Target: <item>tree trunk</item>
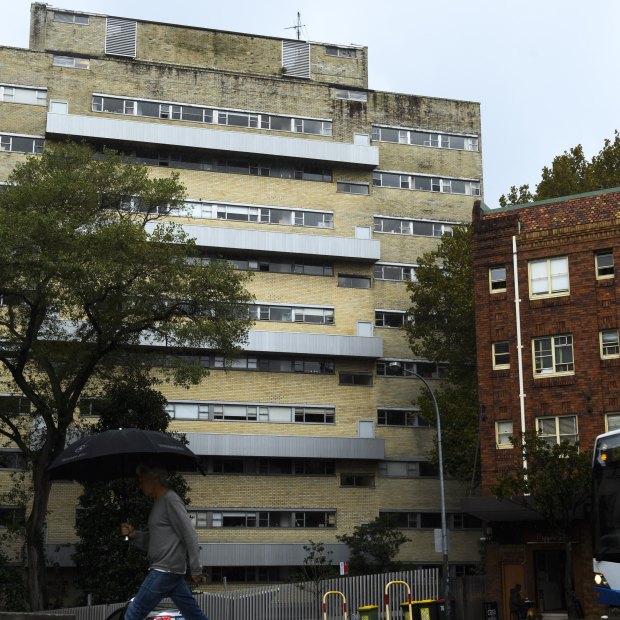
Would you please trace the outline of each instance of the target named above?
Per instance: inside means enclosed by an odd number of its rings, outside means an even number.
[[[31,511],[26,523],[26,544],[28,567],[27,573],[28,577],[28,587],[30,595],[30,611],[41,611],[48,608],[48,600],[46,580],[46,553],[44,535],[44,530],[51,485],[46,470],[47,462],[46,458],[37,458],[33,464],[32,478],[33,486],[33,501]],[[42,452],[46,452],[45,447]]]

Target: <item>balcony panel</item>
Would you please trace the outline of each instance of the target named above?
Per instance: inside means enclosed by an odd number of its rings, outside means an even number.
[[[356,261],[375,262],[380,259],[380,244],[379,240],[320,235],[297,234],[278,232],[192,225],[182,225],[183,229],[190,237],[195,239],[198,246],[208,248],[217,248],[261,252],[272,254],[298,255]],[[149,224],[146,229],[151,231],[156,224]]]
[[[292,566],[303,565],[307,558],[308,552],[304,548],[304,543],[200,543],[200,563],[204,566]],[[325,545],[325,553],[330,554],[333,562],[337,563],[350,560],[350,552],[346,544],[329,543]],[[273,537],[277,539],[277,527],[267,530],[262,529],[259,531],[273,533]]]
[[[296,332],[282,332],[255,330],[249,330],[248,341],[243,347],[245,351],[268,353],[282,353],[304,355],[319,355],[327,357],[352,357],[376,359],[383,356],[383,338]]]
[[[377,438],[339,437],[318,437],[304,436],[250,435],[207,433],[191,433],[186,433],[190,449],[197,454],[210,456],[292,458],[313,458],[347,460],[384,460],[384,440]]]
[[[167,123],[108,118],[86,115],[76,115],[47,113],[47,134],[100,139],[156,145],[212,150],[222,152],[247,154],[298,159],[371,168],[378,166],[379,156],[377,147],[303,138],[276,136],[240,131],[228,131],[199,127],[195,128]]]

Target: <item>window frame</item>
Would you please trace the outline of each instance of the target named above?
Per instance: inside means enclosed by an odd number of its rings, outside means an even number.
[[[572,334],[557,334],[559,335],[543,336],[532,338],[532,362],[533,373],[535,378],[542,378],[556,376],[561,376],[574,375],[575,371],[574,368],[575,364],[574,355],[574,343]],[[566,347],[570,344],[570,348],[572,361],[568,363],[566,362],[559,362],[556,360],[558,347]],[[537,360],[551,357],[551,372],[545,372],[545,367],[537,372]],[[550,340],[551,345],[547,352],[541,352],[537,355],[535,344],[544,340]],[[564,364],[572,366],[569,370],[557,370],[557,367]],[[565,338],[570,339],[570,343],[563,344],[555,341],[560,338]]]
[[[514,448],[514,444],[509,438],[514,435],[514,423],[512,419],[507,420],[499,420],[495,421],[495,431],[496,449],[509,449]],[[510,426],[509,432],[506,430],[502,430],[502,425]]]
[[[489,281],[489,290],[490,294],[495,294],[507,291],[507,269],[505,265],[498,265],[496,266],[489,267],[488,273]],[[498,271],[503,269],[504,275],[503,279],[495,278],[494,280],[493,273],[494,271]],[[500,286],[496,286],[499,282]],[[500,285],[503,281],[503,286]]]
[[[613,253],[613,249],[605,249],[596,251],[594,255],[596,280],[610,279],[615,277],[615,270]],[[611,256],[611,265],[600,265],[598,259],[606,256]],[[605,270],[611,270],[610,273],[600,273]]]
[[[608,432],[612,430],[620,430],[620,412],[610,412],[605,415],[605,431]],[[609,423],[610,418],[616,418],[618,423],[614,425],[611,429]]]
[[[570,295],[570,274],[569,259],[568,255],[564,255],[532,260],[528,261],[528,276],[529,296],[530,300],[537,299],[566,296]],[[536,265],[541,265],[545,264],[547,287],[545,292],[535,293],[533,289],[533,283],[532,268]],[[565,260],[567,270],[563,273],[554,275],[552,272],[552,267],[553,261]],[[554,289],[553,278],[558,276],[567,278],[567,289]],[[543,279],[537,278],[536,281]]]
[[[579,441],[578,419],[577,415],[560,415],[556,416],[540,416],[535,418],[536,431],[542,439],[550,443],[549,439],[554,437],[555,441],[554,445],[559,445],[567,436],[566,434],[562,435],[560,432],[560,421],[571,419],[574,421],[574,432],[570,436],[575,438],[569,443],[573,443]],[[555,431],[553,435],[546,433],[544,433],[540,427],[540,422],[547,420],[554,420]]]
[[[599,330],[599,335],[600,355],[601,359],[615,359],[620,358],[620,336],[618,328],[614,329]],[[615,334],[615,340],[610,344],[605,344],[605,334]],[[612,352],[608,353],[605,352],[606,348],[610,348],[612,347],[616,349]]]
[[[510,342],[507,340],[503,341],[492,342],[492,360],[493,370],[504,370],[510,368]],[[501,356],[507,356],[508,360],[507,362],[498,363],[498,358]],[[507,349],[506,351],[498,351],[497,349],[499,345],[506,345]]]

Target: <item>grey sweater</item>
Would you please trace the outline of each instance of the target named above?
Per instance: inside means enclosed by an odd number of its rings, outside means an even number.
[[[151,569],[156,569],[177,574],[185,574],[187,566],[185,557],[189,554],[189,564],[192,575],[200,575],[202,571],[199,559],[199,549],[196,534],[188,515],[184,503],[174,491],[168,490],[165,494],[155,500],[148,519],[148,531],[136,531],[132,542],[139,548],[147,552]]]

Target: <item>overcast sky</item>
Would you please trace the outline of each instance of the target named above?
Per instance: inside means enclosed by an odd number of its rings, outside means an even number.
[[[588,158],[595,154],[620,126],[620,81],[617,74],[620,57],[620,2],[613,0],[429,0],[233,0],[61,0],[53,6],[112,15],[280,37],[295,37],[295,31],[285,29],[296,24],[298,10],[304,27],[301,38],[318,42],[366,45],[369,49],[369,88],[380,90],[473,101],[481,103],[485,201],[490,207],[497,206],[499,196],[514,184],[528,183],[533,187],[540,179],[541,168],[566,149],[582,143]],[[0,0],[0,45],[28,47],[30,0]]]

